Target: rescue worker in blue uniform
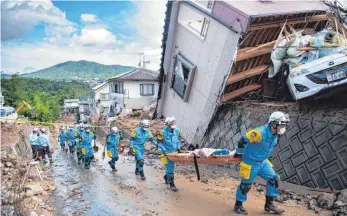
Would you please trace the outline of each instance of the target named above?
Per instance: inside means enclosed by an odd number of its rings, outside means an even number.
[[[63,127],[61,126],[59,129],[58,141],[60,144],[62,150],[64,151],[66,150],[65,146],[66,148],[66,134]]]
[[[82,160],[84,165],[87,170],[88,168],[89,170],[91,161],[94,157],[94,155],[92,143],[95,138],[95,136],[91,129],[89,125],[87,125],[85,126],[85,130],[81,135],[81,144]]]
[[[50,149],[50,143],[48,135],[46,134],[46,130],[45,128],[41,128],[40,131],[41,133],[39,137],[38,138],[38,144],[40,145],[41,149],[41,156],[43,160],[44,163],[46,163],[45,156],[46,158],[46,154],[47,155],[50,161],[50,163],[53,163],[52,155]]]
[[[70,153],[74,153],[75,145],[75,131],[73,127],[74,126],[69,126],[69,128],[66,133],[66,138],[68,142],[69,150]]]
[[[38,128],[34,128],[32,133],[29,138],[29,141],[31,145],[32,151],[33,159],[37,160],[38,158],[39,145],[38,144]]]
[[[278,141],[280,135],[284,134],[286,130],[286,127],[289,123],[289,115],[276,111],[270,115],[268,123],[249,131],[243,136],[241,138],[236,149],[235,157],[241,157],[240,169],[241,183],[237,188],[236,197],[236,202],[233,210],[240,214],[247,215],[248,213],[241,203],[247,201],[247,194],[250,190],[255,179],[258,175],[267,181],[266,186],[266,201],[264,210],[267,212],[273,212],[277,214],[281,214],[285,211],[274,205],[273,201],[278,195],[277,191],[279,179],[273,168],[271,163],[268,158],[270,157],[272,152]]]
[[[180,152],[181,145],[180,138],[180,133],[178,129],[176,127],[176,122],[174,117],[167,117],[165,121],[165,123],[167,127],[160,132],[157,138],[159,145],[159,147],[162,153],[161,158],[162,163],[165,165],[166,169],[166,173],[164,177],[165,183],[170,185],[171,190],[176,192],[178,190],[175,185],[174,182],[174,178],[175,162],[168,160],[166,154],[176,152]]]
[[[135,155],[136,161],[136,165],[135,174],[141,176],[141,180],[145,180],[146,178],[144,174],[143,168],[144,166],[144,152],[145,148],[144,146],[147,141],[151,141],[156,147],[157,143],[150,131],[149,128],[149,120],[145,119],[144,119],[136,129],[132,131],[130,141],[130,151],[131,149],[133,155]]]
[[[118,151],[118,145],[121,139],[122,140],[124,139],[123,134],[121,130],[120,130],[116,127],[112,127],[110,132],[108,136],[107,137],[106,144],[107,150],[107,154],[111,159],[108,163],[113,171],[117,171],[117,169],[115,168],[116,160],[117,162],[119,158]]]
[[[80,139],[81,141],[81,136],[84,131],[84,126],[81,122],[77,127],[77,128],[74,135],[75,135],[76,150],[76,154],[78,162],[78,164],[81,164],[82,156],[81,143]]]

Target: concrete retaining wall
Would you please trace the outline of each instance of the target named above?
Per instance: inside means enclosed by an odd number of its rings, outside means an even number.
[[[222,148],[227,148],[231,149],[235,147],[237,142],[246,131],[255,127],[266,123],[269,116],[272,112],[277,110],[289,113],[291,122],[285,134],[279,139],[279,143],[274,150],[271,158],[275,168],[282,180],[297,184],[313,187],[336,189],[336,190],[347,188],[347,132],[346,128],[347,118],[347,109],[327,108],[301,108],[295,104],[266,104],[237,103],[233,104],[221,106],[209,126],[204,136],[202,143],[203,147]]]

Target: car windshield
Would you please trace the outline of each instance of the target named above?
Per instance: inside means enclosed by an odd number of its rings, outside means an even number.
[[[5,109],[1,109],[0,111],[0,115],[1,117],[5,117],[6,111]]]

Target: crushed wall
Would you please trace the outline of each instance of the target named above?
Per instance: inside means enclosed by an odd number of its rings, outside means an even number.
[[[282,180],[311,187],[327,188],[339,190],[347,187],[347,132],[346,128],[347,118],[347,109],[334,108],[324,107],[325,108],[300,107],[296,104],[271,104],[249,103],[234,103],[221,106],[210,123],[202,141],[202,147],[221,148],[227,148],[231,149],[235,147],[242,134],[255,127],[266,123],[269,116],[272,112],[277,110],[289,113],[291,122],[285,134],[279,139],[279,143],[274,150],[271,158],[275,169],[280,176]]]

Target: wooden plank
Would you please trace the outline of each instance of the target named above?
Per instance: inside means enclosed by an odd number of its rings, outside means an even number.
[[[259,48],[261,49],[255,50],[251,52],[246,53],[247,50],[252,49],[252,47],[248,47],[246,48],[240,49],[237,53],[236,61],[239,61],[250,58],[262,55],[269,53],[273,50],[273,47],[271,46],[268,46],[264,47]]]
[[[326,14],[322,14],[324,15],[315,15],[311,17],[305,18],[307,17],[293,19],[289,19],[287,20],[287,24],[293,25],[297,24],[306,23],[312,22],[323,21],[327,20],[328,18]],[[259,24],[255,24],[251,25],[248,29],[248,31],[256,30],[268,28],[278,27],[282,27],[286,21],[273,21],[275,22],[263,23]]]
[[[245,79],[262,73],[270,66],[267,65],[261,65],[250,69],[236,74],[230,75],[227,81],[227,85],[229,85],[231,84]]]
[[[231,92],[226,94],[222,96],[220,102],[223,103],[224,103],[232,99],[236,98],[245,94],[256,90],[261,88],[261,85],[257,84],[252,84],[247,86],[246,86]]]

